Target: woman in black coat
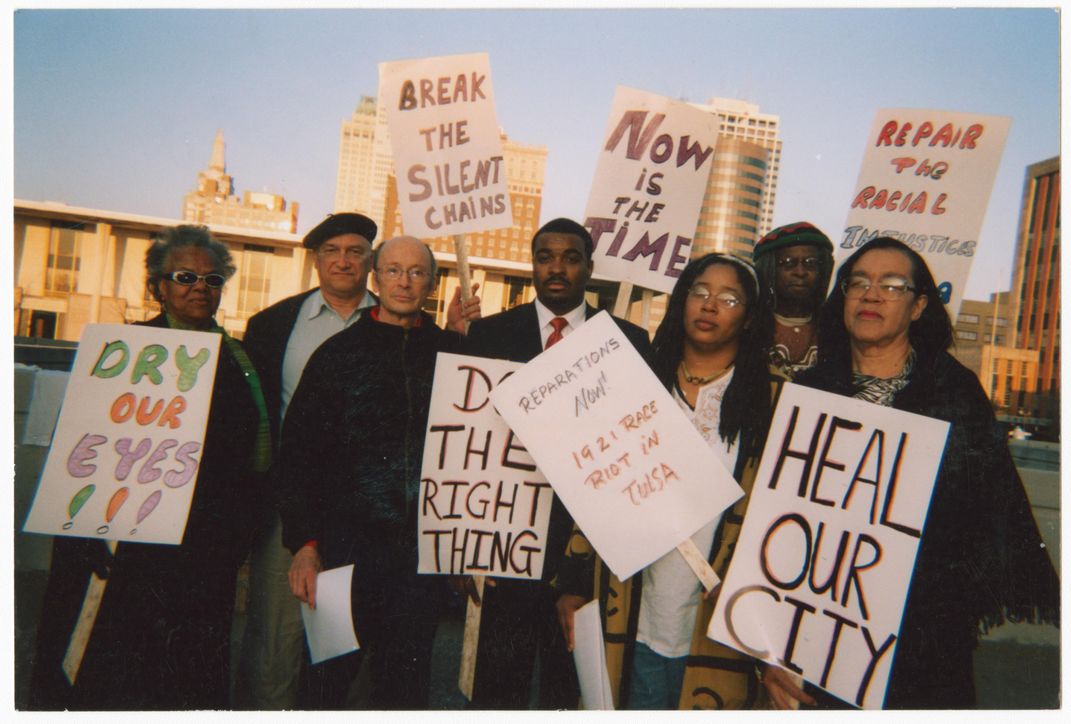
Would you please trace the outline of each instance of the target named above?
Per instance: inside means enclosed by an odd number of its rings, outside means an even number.
[[[1059,582],[1040,536],[1005,437],[997,427],[992,408],[975,375],[948,354],[953,328],[924,259],[898,240],[882,236],[860,247],[839,269],[833,292],[822,309],[819,325],[819,364],[796,378],[800,384],[947,421],[950,428],[916,560],[883,708],[945,709],[976,706],[972,657],[980,631],[1007,621],[1059,622]],[[785,708],[794,697],[811,704],[813,698],[798,691],[778,668],[770,667],[763,680],[776,704]],[[813,692],[821,705],[836,706],[838,701],[820,692]]]
[[[181,226],[165,230],[150,248],[146,259],[148,287],[164,311],[145,326],[201,330],[223,334],[194,494],[181,546],[119,542],[113,555],[103,540],[57,537],[53,546],[52,565],[44,602],[31,687],[32,709],[114,710],[172,710],[228,708],[229,644],[237,570],[249,550],[252,530],[265,497],[262,482],[269,461],[270,443],[266,412],[257,377],[240,346],[214,322],[225,280],[236,271],[227,248],[202,227]],[[64,675],[62,663],[92,572],[107,578],[103,599],[73,687]]]

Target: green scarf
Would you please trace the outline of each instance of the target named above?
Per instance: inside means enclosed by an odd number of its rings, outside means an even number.
[[[231,355],[240,366],[258,411],[259,418],[255,442],[251,458],[253,471],[260,473],[267,471],[271,461],[271,443],[269,419],[260,379],[251,361],[238,340],[231,337],[213,318],[211,327],[198,329],[182,323],[167,312],[166,317],[169,327],[184,330],[213,332],[221,334],[224,342]]]

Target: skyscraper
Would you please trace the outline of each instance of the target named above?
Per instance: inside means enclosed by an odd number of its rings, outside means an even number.
[[[782,142],[779,133],[779,116],[759,112],[759,106],[742,100],[713,97],[705,104],[691,104],[697,108],[719,116],[719,140],[715,150],[714,161],[693,246],[693,256],[712,251],[733,252],[749,258],[754,242],[771,229],[781,160]]]
[[[246,192],[240,197],[234,194],[233,178],[225,171],[225,146],[222,130],[217,130],[208,168],[198,173],[197,188],[185,196],[183,202],[183,220],[189,223],[246,228],[295,234],[297,225],[298,203],[288,204],[283,196],[266,192]]]
[[[1060,158],[1056,157],[1027,166],[1020,216],[1012,287],[1013,319],[1017,347],[1039,351],[1036,386],[1037,402],[1034,411],[1036,417],[1059,420],[1060,282],[1059,240],[1060,234]]]
[[[382,173],[377,162],[377,134],[387,131],[384,124],[379,124],[375,97],[362,96],[351,118],[343,121],[341,125],[338,167],[336,181],[335,212],[358,212],[367,215],[382,228],[386,201],[387,173]],[[387,150],[389,162],[389,146]]]

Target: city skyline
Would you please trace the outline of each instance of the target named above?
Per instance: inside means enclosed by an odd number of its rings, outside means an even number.
[[[483,51],[489,53],[499,126],[514,140],[549,148],[541,218],[582,217],[613,92],[619,84],[703,104],[713,97],[740,98],[780,117],[783,153],[774,224],[810,219],[836,240],[847,216],[869,126],[879,108],[916,107],[1010,116],[1012,121],[966,292],[976,300],[1009,288],[1025,167],[1060,154],[1059,13],[1052,9],[973,9],[891,10],[375,10],[20,11],[14,14],[14,197],[179,219],[190,180],[206,165],[217,127],[227,137],[227,171],[241,189],[273,192],[301,205],[297,233],[303,234],[331,211],[334,202],[340,127],[364,96],[377,95],[379,61]]]

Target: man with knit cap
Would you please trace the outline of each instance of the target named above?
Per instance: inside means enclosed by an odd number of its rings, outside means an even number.
[[[829,238],[813,224],[802,221],[775,228],[760,240],[753,249],[753,259],[760,282],[763,308],[771,318],[766,326],[769,331],[766,343],[770,364],[790,378],[817,363],[817,312],[826,297],[833,269],[833,246]]]

